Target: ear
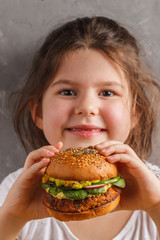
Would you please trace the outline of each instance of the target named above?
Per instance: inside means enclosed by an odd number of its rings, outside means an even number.
[[[43,130],[43,123],[42,110],[40,105],[36,102],[36,103],[33,101],[29,103],[29,106],[32,118],[35,124],[39,129]]]

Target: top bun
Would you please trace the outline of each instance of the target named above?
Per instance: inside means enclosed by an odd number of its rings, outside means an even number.
[[[61,151],[59,151],[52,159],[51,157],[51,161],[46,170],[46,174],[51,177],[64,180],[83,181],[101,180],[114,177],[117,176],[117,168],[115,164],[112,164],[107,161],[106,156],[103,156],[97,148],[91,147],[84,148],[78,147],[80,148],[71,148]]]

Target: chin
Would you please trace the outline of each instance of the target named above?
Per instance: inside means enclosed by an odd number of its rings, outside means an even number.
[[[76,148],[80,147],[85,148],[89,146],[94,146],[103,142],[108,141],[106,138],[94,137],[94,138],[74,137],[72,141],[71,140],[71,136],[67,142],[67,140],[63,141],[62,139],[63,144],[63,148],[62,148],[63,150],[69,148]]]

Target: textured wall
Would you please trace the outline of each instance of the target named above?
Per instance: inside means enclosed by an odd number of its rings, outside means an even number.
[[[25,154],[14,133],[8,111],[6,107],[6,100],[8,95],[11,91],[15,90],[17,86],[21,85],[27,73],[31,60],[36,49],[50,29],[55,25],[78,16],[95,15],[102,15],[113,18],[128,26],[128,27],[138,38],[146,49],[147,57],[157,74],[160,74],[160,69],[159,65],[160,61],[160,29],[159,25],[160,17],[160,0],[107,0],[0,0],[0,181],[9,173],[23,165],[25,158]],[[157,145],[154,150],[154,153],[151,160],[155,163],[160,152],[158,147],[160,140],[156,139]]]

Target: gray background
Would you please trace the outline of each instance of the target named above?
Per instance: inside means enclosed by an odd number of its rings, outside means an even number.
[[[7,175],[18,168],[23,166],[26,155],[15,135],[12,126],[9,113],[6,107],[6,101],[8,94],[21,85],[28,71],[34,52],[43,40],[47,33],[51,30],[54,25],[70,20],[76,17],[99,15],[101,15],[109,17],[119,21],[127,26],[139,40],[145,49],[147,58],[156,73],[160,76],[160,66],[159,68],[160,59],[160,0],[75,0],[0,0],[0,181]],[[160,144],[160,139],[157,137],[155,141],[154,152],[149,160],[159,165],[158,158],[160,152],[159,148]]]

